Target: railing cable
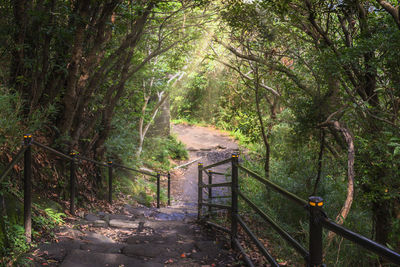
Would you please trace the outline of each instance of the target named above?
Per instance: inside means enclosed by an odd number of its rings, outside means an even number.
[[[11,162],[9,163],[4,171],[0,177],[0,183],[3,180],[12,169],[22,158],[27,148],[27,146],[23,146],[19,151],[13,158]]]

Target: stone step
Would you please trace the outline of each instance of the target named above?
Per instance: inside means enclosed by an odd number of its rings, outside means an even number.
[[[108,214],[100,211],[97,215],[93,214],[87,214],[85,217],[85,223],[91,224],[97,227],[105,227],[109,226],[117,228],[122,228],[133,229],[139,227],[139,222],[143,221],[143,219],[151,219],[159,221],[181,221],[190,222],[195,220],[197,215],[197,210],[192,207],[183,206],[169,207],[159,209],[145,208],[134,208],[126,204],[125,209],[125,214]]]
[[[114,240],[103,235],[97,233],[86,231],[85,230],[84,235],[83,235],[79,238],[88,243],[107,243],[114,244],[115,242]]]
[[[150,258],[156,258],[162,262],[170,258],[179,258],[182,253],[191,253],[194,248],[194,242],[181,242],[183,243],[167,244],[169,243],[161,244],[150,243],[140,244],[136,244],[128,245],[122,249],[122,253],[127,256],[139,258],[143,259]]]
[[[89,252],[105,253],[110,254],[120,254],[126,245],[127,244],[119,243],[112,243],[114,244],[108,243],[100,243],[102,244],[94,243],[85,243],[80,246],[80,249]]]
[[[134,221],[118,219],[113,219],[109,221],[109,226],[112,227],[117,228],[134,229],[139,227],[140,222],[138,221]]]
[[[46,259],[51,259],[61,262],[62,267],[113,266],[117,267],[138,266],[203,266],[209,264],[217,263],[221,266],[226,266],[222,263],[234,262],[228,251],[224,249],[222,245],[212,241],[201,231],[201,227],[192,221],[196,214],[192,206],[177,206],[158,209],[141,207],[135,209],[127,204],[121,214],[109,214],[102,212],[95,214],[87,214],[84,220],[78,223],[78,229],[66,228],[58,232],[58,243],[48,244],[42,244],[39,248],[44,255]]]
[[[161,267],[165,265],[155,262],[148,262],[121,254],[106,253],[102,253],[90,251],[78,250],[74,250],[70,253],[69,253],[60,266],[63,267],[118,267],[124,266],[125,267],[133,267],[137,266],[146,267]]]

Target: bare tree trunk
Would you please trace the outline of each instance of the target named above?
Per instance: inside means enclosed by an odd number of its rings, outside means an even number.
[[[255,69],[255,74],[256,76],[254,80],[255,89],[255,93],[256,109],[261,131],[263,141],[265,148],[265,155],[264,168],[266,179],[270,179],[270,150],[269,137],[269,133],[265,133],[265,126],[263,120],[260,106],[259,87],[259,85],[258,66],[256,66]]]
[[[144,128],[143,129],[145,110],[148,102],[148,98],[142,109],[142,117],[140,118],[139,129],[139,135],[140,133],[139,140],[139,146],[136,155],[139,158],[141,154],[143,147],[143,143],[148,130],[151,124],[154,120],[157,114],[160,107],[165,101],[168,97],[168,93],[161,92],[159,95],[159,100],[155,107],[153,109],[151,113],[151,118]]]
[[[270,171],[270,151],[269,136],[270,135],[265,133],[265,128],[264,123],[262,117],[260,106],[259,92],[259,88],[257,84],[256,86],[255,95],[257,114],[260,125],[262,137],[265,148],[266,149],[265,154],[264,169],[266,178],[269,179],[270,177],[269,173]]]
[[[343,126],[337,121],[328,121],[321,124],[320,126],[326,126],[324,125],[332,126],[334,129],[342,134],[345,140],[348,147],[348,152],[347,173],[348,179],[347,188],[347,192],[346,199],[339,213],[336,218],[336,222],[341,225],[347,217],[351,208],[352,203],[354,198],[354,179],[355,175],[354,166],[355,155],[354,144],[354,140],[349,130]],[[328,243],[327,248],[336,234],[332,232],[329,232],[328,237]]]
[[[318,161],[317,176],[314,186],[313,192],[311,195],[315,196],[321,178],[322,166],[322,162],[323,154],[325,143],[325,133],[324,129],[321,129],[321,130],[320,149],[318,157]]]
[[[145,96],[145,101],[142,108],[142,113],[139,122],[139,145],[136,153],[136,157],[139,158],[141,154],[143,147],[144,136],[143,131],[144,119],[145,113],[147,106],[148,103],[150,98],[149,96]]]

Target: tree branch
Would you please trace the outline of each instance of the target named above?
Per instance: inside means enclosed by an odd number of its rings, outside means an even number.
[[[400,29],[400,10],[398,6],[396,7],[392,6],[389,2],[382,0],[376,0],[393,18],[399,29]]]

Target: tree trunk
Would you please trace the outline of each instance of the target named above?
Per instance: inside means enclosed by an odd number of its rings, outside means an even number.
[[[8,232],[6,227],[5,218],[7,217],[5,201],[4,197],[1,193],[0,195],[0,227],[1,231],[3,234],[4,238],[3,243],[5,247],[6,248],[10,248],[10,245],[8,236]]]
[[[144,138],[145,133],[143,133],[143,129],[145,112],[148,103],[150,98],[149,96],[145,96],[144,103],[142,108],[142,112],[141,116],[139,120],[139,143],[138,148],[136,153],[136,157],[139,158],[141,154],[143,148],[143,144]]]
[[[375,241],[381,244],[386,246],[388,242],[390,233],[392,228],[392,224],[391,207],[390,203],[388,203],[389,201],[381,199],[376,200],[378,201],[373,202],[372,209],[373,213],[374,227]]]
[[[139,134],[140,136],[139,141],[139,145],[137,153],[137,157],[139,158],[143,148],[143,143],[148,130],[151,124],[154,120],[157,114],[160,107],[165,101],[168,97],[169,93],[165,93],[163,97],[161,92],[158,103],[156,105],[153,109],[151,113],[151,118],[149,122],[147,123],[145,127],[143,127],[144,123],[144,120],[145,110],[148,102],[148,98],[142,109],[142,117],[140,118],[139,129]]]
[[[12,51],[12,56],[10,70],[10,77],[9,81],[10,87],[14,88],[18,91],[22,93],[24,99],[29,100],[30,96],[29,92],[25,91],[26,87],[23,81],[26,75],[26,70],[24,65],[25,57],[25,45],[26,33],[29,19],[28,12],[32,4],[32,1],[13,0],[13,6],[15,29],[14,39],[15,47]]]
[[[90,1],[86,0],[79,2],[77,15],[81,18],[77,18],[80,22],[77,23],[75,32],[74,37],[74,42],[71,53],[71,59],[69,63],[65,94],[62,101],[64,106],[63,117],[60,123],[60,131],[62,135],[68,133],[71,127],[75,114],[76,109],[77,93],[77,84],[80,70],[80,66],[82,58],[84,45],[85,35],[85,29],[87,24],[83,21],[86,21],[88,16],[89,8]]]
[[[266,180],[270,178],[270,150],[269,137],[269,133],[266,133],[261,111],[260,105],[259,88],[259,86],[258,67],[256,67],[255,70],[256,74],[255,83],[254,82],[255,88],[255,93],[256,109],[261,131],[262,138],[265,148],[265,155],[264,168]]]
[[[325,143],[325,133],[324,129],[321,129],[320,148],[319,154],[318,156],[318,160],[317,177],[314,186],[313,193],[310,195],[314,196],[316,195],[317,189],[321,178],[322,168],[322,164],[323,154]]]
[[[337,121],[329,121],[320,125],[322,126],[327,124],[333,126],[334,129],[342,134],[348,147],[348,152],[347,173],[348,179],[347,188],[347,192],[346,199],[339,213],[336,218],[336,223],[341,225],[347,217],[351,208],[352,203],[354,198],[354,179],[355,175],[354,168],[355,153],[354,146],[354,141],[352,135],[348,129],[343,126]],[[334,232],[329,232],[328,237],[328,243],[327,247],[329,246],[335,234]]]

